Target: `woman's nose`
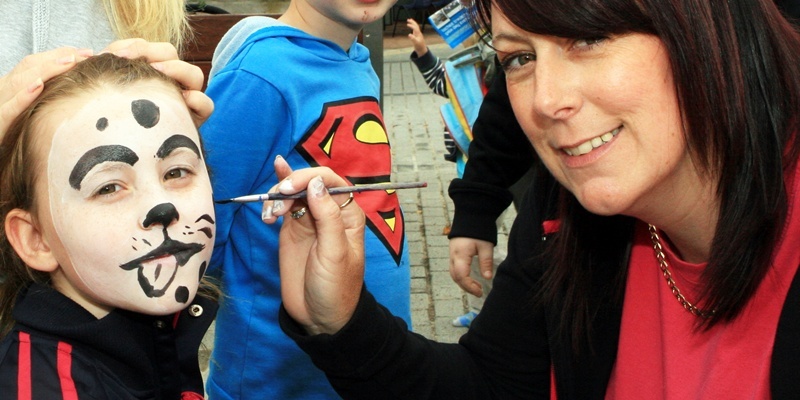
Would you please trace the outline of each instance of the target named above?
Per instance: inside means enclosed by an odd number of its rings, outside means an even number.
[[[161,225],[164,228],[168,227],[173,221],[177,221],[179,218],[179,214],[172,203],[162,203],[154,207],[148,212],[144,221],[143,222],[143,227],[148,228],[155,224]]]
[[[533,105],[537,113],[547,118],[554,119],[564,119],[574,115],[576,111],[580,109],[581,99],[576,83],[578,81],[577,72],[567,62],[554,59],[540,59],[536,63],[535,78],[533,98]]]

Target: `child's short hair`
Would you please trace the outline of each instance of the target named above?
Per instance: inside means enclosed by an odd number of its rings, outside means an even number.
[[[0,338],[14,325],[11,312],[19,292],[33,282],[48,282],[49,274],[28,268],[16,253],[7,239],[5,228],[5,218],[10,211],[17,208],[29,211],[35,217],[35,185],[38,173],[44,170],[41,164],[45,160],[37,160],[33,149],[37,138],[36,134],[41,111],[58,102],[106,86],[124,87],[136,83],[149,80],[161,81],[173,86],[179,96],[181,88],[177,82],[154,68],[144,59],[131,60],[107,54],[87,58],[72,69],[47,81],[41,94],[21,115],[17,117],[3,137],[0,146]]]

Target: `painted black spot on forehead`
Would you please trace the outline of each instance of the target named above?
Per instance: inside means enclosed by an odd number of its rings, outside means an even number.
[[[147,129],[154,127],[159,122],[160,116],[160,112],[159,107],[155,105],[152,101],[144,99],[132,101],[131,108],[132,113],[138,124]]]
[[[96,129],[100,131],[104,131],[108,126],[108,119],[104,117],[102,117],[98,119],[96,123]]]

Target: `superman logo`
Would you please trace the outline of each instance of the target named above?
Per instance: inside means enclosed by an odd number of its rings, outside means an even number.
[[[391,172],[391,150],[378,101],[371,97],[361,97],[342,101],[326,103],[318,119],[306,133],[295,148],[311,166],[327,166],[354,185],[390,182]],[[365,212],[368,228],[379,238],[398,264],[402,254],[404,238],[404,220],[395,190],[356,193],[354,199]]]

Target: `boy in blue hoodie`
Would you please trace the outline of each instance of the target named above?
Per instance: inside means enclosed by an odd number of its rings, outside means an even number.
[[[220,199],[268,191],[277,181],[272,161],[280,154],[294,169],[326,165],[355,185],[391,181],[391,151],[379,103],[380,83],[370,63],[368,49],[355,40],[364,25],[381,18],[397,0],[293,0],[281,18],[251,17],[243,20],[227,33],[216,49],[207,93],[217,105],[214,114],[201,128],[212,173],[214,197]],[[217,205],[217,241],[210,268],[219,272],[226,295],[219,311],[207,390],[211,399],[323,399],[338,398],[322,372],[316,369],[306,355],[279,328],[280,288],[278,262],[278,238],[280,226],[262,224],[262,216],[271,217],[271,209],[262,210],[261,203]],[[364,211],[368,221],[365,283],[378,300],[410,325],[410,271],[403,216],[396,192],[357,193],[354,200]]]

